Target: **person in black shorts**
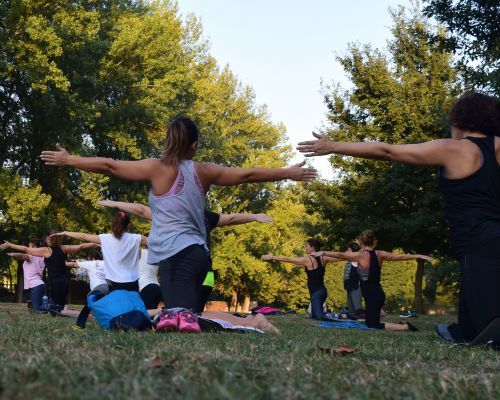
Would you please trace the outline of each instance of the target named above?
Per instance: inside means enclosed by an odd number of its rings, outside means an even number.
[[[324,284],[325,265],[331,262],[339,261],[338,258],[323,255],[315,257],[314,253],[319,251],[321,247],[320,243],[317,239],[311,238],[306,241],[305,248],[307,255],[303,257],[292,258],[270,254],[263,255],[260,259],[267,261],[276,261],[290,263],[297,265],[304,266],[305,272],[307,276],[307,284],[310,296],[311,308],[311,318],[321,320],[323,317],[323,305],[327,297],[327,290]]]
[[[396,254],[374,249],[376,242],[375,236],[373,230],[366,230],[361,233],[359,240],[362,248],[359,252],[336,252],[322,251],[312,254],[315,256],[328,256],[349,261],[358,262],[358,272],[360,276],[360,284],[362,293],[365,303],[365,323],[369,328],[399,331],[404,331],[417,330],[410,324],[380,323],[380,313],[385,301],[385,294],[380,282],[381,274],[381,268],[383,261],[392,261],[413,260],[422,259],[431,263],[432,258],[428,256],[416,254]]]

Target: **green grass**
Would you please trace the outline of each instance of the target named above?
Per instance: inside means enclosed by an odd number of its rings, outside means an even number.
[[[97,328],[92,322],[85,331],[72,331],[74,320],[29,314],[24,306],[0,304],[0,399],[173,399],[317,399],[382,399],[471,399],[500,398],[500,352],[485,348],[453,347],[438,340],[434,332],[434,323],[453,320],[453,316],[434,316],[420,317],[412,320],[422,331],[415,333],[397,333],[373,331],[322,329],[312,326],[313,322],[300,315],[270,318],[283,332],[282,336],[220,333],[194,335],[146,333],[108,332]],[[330,352],[337,345],[353,346],[357,351],[346,356]],[[152,369],[145,360],[157,356],[161,366]],[[388,317],[388,321],[398,321],[397,317]]]

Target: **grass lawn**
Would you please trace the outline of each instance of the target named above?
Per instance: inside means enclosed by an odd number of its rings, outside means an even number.
[[[354,330],[320,329],[302,315],[272,317],[272,322],[282,330],[282,335],[208,333],[200,334],[175,334],[107,332],[90,323],[85,331],[74,331],[72,319],[28,314],[25,305],[0,303],[0,399],[160,399],[255,399],[382,399],[471,399],[500,398],[500,352],[485,348],[453,347],[438,340],[434,332],[434,323],[452,321],[454,316],[428,316],[411,319],[422,331],[415,333],[398,333]],[[349,345],[357,352],[343,355],[330,351],[338,345]],[[385,320],[399,321],[395,315]],[[145,361],[155,357],[155,363]]]

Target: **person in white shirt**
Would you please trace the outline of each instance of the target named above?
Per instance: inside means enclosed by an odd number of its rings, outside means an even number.
[[[80,268],[86,271],[88,276],[89,281],[90,291],[98,291],[106,295],[109,291],[109,287],[105,277],[104,267],[104,263],[96,252],[90,255],[91,260],[82,260],[71,262],[66,262],[66,266],[70,268]]]
[[[139,292],[139,262],[141,245],[146,246],[147,242],[147,238],[139,234],[133,234],[128,232],[130,225],[130,217],[121,211],[113,215],[112,224],[112,233],[93,235],[80,232],[63,232],[55,234],[57,235],[64,235],[76,239],[86,241],[93,243],[100,244],[103,257],[105,278],[109,286],[110,291],[119,289]]]

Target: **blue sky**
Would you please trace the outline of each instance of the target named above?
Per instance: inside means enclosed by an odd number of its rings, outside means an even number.
[[[267,105],[273,121],[285,123],[290,143],[294,146],[300,141],[309,139],[312,130],[317,130],[324,124],[326,108],[320,92],[322,80],[325,84],[336,82],[347,88],[349,84],[343,71],[335,60],[335,56],[345,54],[349,43],[356,42],[383,48],[390,37],[389,28],[392,24],[389,9],[402,5],[407,6],[411,3],[406,0],[354,0],[350,1],[330,0],[177,0],[181,15],[193,13],[200,19],[203,26],[204,36],[211,42],[211,53],[218,61],[221,66],[227,63],[243,84],[252,86],[256,94],[257,103]],[[323,178],[331,178],[333,174],[325,156],[309,162],[319,170]],[[298,155],[293,161],[299,161],[303,158]]]

